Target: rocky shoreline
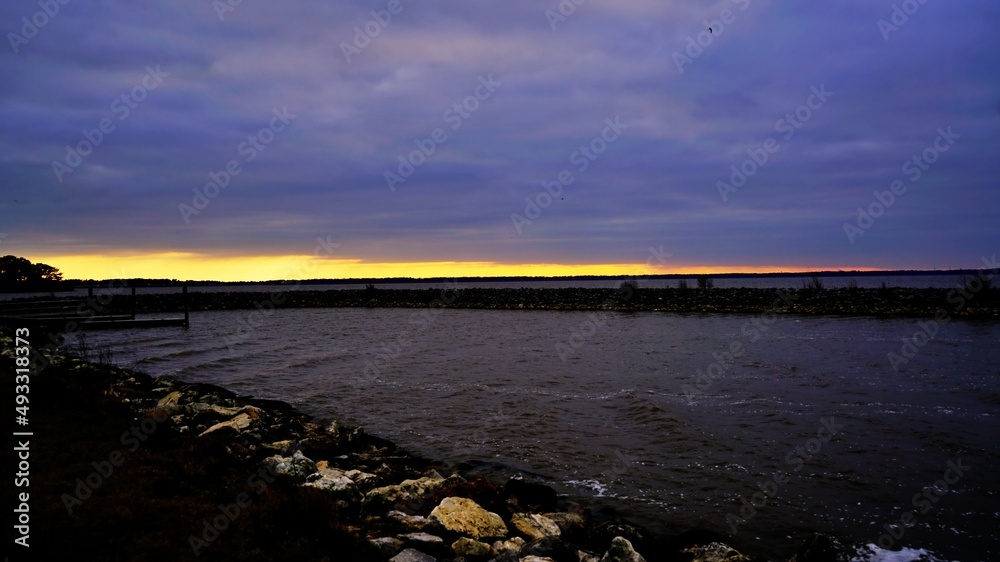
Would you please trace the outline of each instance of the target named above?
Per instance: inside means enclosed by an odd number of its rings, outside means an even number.
[[[706,289],[646,288],[625,284],[615,289],[557,288],[523,289],[463,288],[459,285],[448,285],[443,289],[385,289],[372,286],[365,290],[350,289],[312,290],[281,290],[250,292],[197,292],[161,294],[138,294],[133,303],[130,295],[122,293],[104,298],[100,305],[101,313],[152,313],[175,312],[187,308],[192,311],[325,307],[388,307],[411,308],[435,307],[504,310],[610,311],[633,312],[782,314],[929,318],[944,314],[967,319],[1000,319],[1000,289],[993,288],[987,277],[977,276],[963,286],[950,289],[926,288],[802,288],[798,289],[718,288]]]
[[[656,537],[616,516],[596,516],[589,508],[561,498],[549,487],[517,478],[502,482],[445,469],[443,464],[407,454],[388,441],[333,423],[323,426],[283,402],[242,397],[214,385],[191,383],[88,362],[73,356],[55,353],[41,372],[31,374],[33,458],[38,467],[32,478],[34,540],[39,549],[72,549],[76,559],[350,560],[406,562],[451,561],[534,562],[629,562],[668,560],[695,562],[745,562],[762,559],[743,555],[710,533],[684,529],[669,537]],[[790,561],[807,562],[842,560],[850,551],[824,535],[814,535]],[[13,341],[6,335],[0,336],[3,370],[14,378]]]

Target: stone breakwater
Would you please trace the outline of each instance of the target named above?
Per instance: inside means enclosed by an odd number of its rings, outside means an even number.
[[[878,288],[798,289],[746,288],[692,289],[620,287],[616,289],[556,288],[532,289],[447,288],[441,289],[298,290],[261,292],[189,292],[186,303],[191,311],[320,307],[384,307],[417,308],[432,307],[511,310],[604,310],[685,313],[764,313],[820,315],[904,317],[932,317],[943,314],[963,318],[1000,319],[1000,290],[971,283],[951,289]],[[181,310],[185,305],[184,297],[178,294],[137,295],[134,310],[141,313],[155,313]],[[107,308],[109,312],[129,312],[133,306],[128,296],[114,298]]]
[[[544,485],[515,478],[499,484],[477,475],[445,470],[442,464],[407,454],[388,441],[331,422],[324,427],[286,403],[240,396],[215,385],[187,383],[167,377],[154,379],[142,373],[106,365],[95,365],[72,356],[54,355],[43,372],[32,375],[43,399],[70,404],[95,403],[142,431],[122,434],[122,444],[135,442],[135,446],[105,454],[101,447],[84,443],[85,455],[99,454],[92,472],[73,481],[71,475],[47,483],[45,472],[33,477],[33,486],[43,491],[36,500],[42,519],[38,532],[45,533],[47,517],[53,537],[75,533],[75,526],[97,521],[104,533],[129,533],[127,525],[139,525],[138,533],[153,533],[151,547],[161,559],[285,559],[296,538],[294,529],[275,539],[273,527],[305,510],[336,522],[337,542],[324,545],[335,552],[300,550],[294,559],[337,560],[544,562],[639,562],[645,560],[683,560],[691,562],[748,562],[752,560],[707,531],[681,530],[669,537],[656,537],[615,515],[596,515]],[[830,560],[856,550],[824,535],[814,535],[790,560],[796,562]],[[41,426],[38,446],[57,450],[77,446],[90,435],[86,428],[63,426],[61,432]],[[121,539],[110,542],[117,555],[95,550],[94,539],[73,548],[82,558],[125,559],[150,555],[122,551]],[[142,478],[153,478],[153,484],[129,492],[128,465],[145,461]],[[142,526],[142,519],[167,508],[183,512],[164,524]],[[13,376],[12,341],[2,335],[1,371]],[[176,463],[178,455],[191,464],[179,472],[156,475],[160,466]],[[220,478],[225,484],[211,489],[212,470],[233,472]],[[119,500],[101,500],[104,493],[129,494],[126,506]],[[184,509],[200,502],[211,507],[190,515]],[[301,533],[310,534],[316,521],[303,521]],[[276,522],[265,519],[268,509],[279,511]],[[233,537],[239,533],[250,537],[239,542]],[[173,504],[160,503],[160,496],[169,497]]]

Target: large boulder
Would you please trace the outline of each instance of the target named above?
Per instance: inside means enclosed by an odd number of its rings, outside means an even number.
[[[316,463],[302,454],[301,451],[295,451],[291,457],[283,457],[279,455],[275,455],[264,459],[261,463],[273,473],[279,475],[287,477],[299,482],[305,482],[308,477],[317,472],[317,468]]]
[[[350,478],[342,471],[327,467],[317,468],[317,471],[307,476],[304,486],[311,487],[323,490],[331,494],[338,499],[342,500],[350,505],[360,502],[362,496],[354,481]]]
[[[546,537],[560,535],[560,529],[557,524],[547,517],[542,515],[527,513],[516,513],[512,515],[510,522],[527,540],[532,541]]]
[[[546,513],[547,518],[556,524],[562,533],[566,533],[581,529],[585,526],[587,521],[585,517],[577,513],[564,512]]]
[[[645,562],[645,560],[639,553],[635,551],[630,541],[622,537],[618,536],[613,539],[609,548],[601,559],[601,562]]]
[[[364,500],[365,504],[384,505],[405,505],[411,512],[421,504],[421,500],[427,497],[447,482],[457,482],[462,481],[461,477],[456,475],[446,479],[434,470],[427,475],[417,479],[408,479],[396,485],[390,485],[372,489],[366,494]]]
[[[173,391],[159,400],[156,407],[163,409],[172,414],[180,408],[180,402],[184,395],[183,391]]]
[[[508,530],[501,517],[495,513],[486,510],[472,500],[459,497],[447,497],[431,512],[429,519],[433,524],[438,525],[448,531],[478,540],[483,539],[501,539],[507,535]]]

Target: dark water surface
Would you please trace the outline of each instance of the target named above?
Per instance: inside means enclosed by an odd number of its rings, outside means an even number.
[[[452,462],[473,461],[544,479],[563,493],[615,506],[644,526],[701,526],[729,535],[733,544],[785,560],[813,530],[842,533],[858,541],[904,551],[896,555],[880,551],[879,559],[914,560],[924,550],[936,560],[1000,560],[1000,323],[948,322],[897,371],[886,357],[920,329],[916,320],[818,317],[591,312],[369,309],[192,312],[190,329],[156,329],[86,334],[89,347],[111,346],[119,363],[192,381],[218,384],[240,393],[285,400],[320,419],[359,425],[415,453]]]

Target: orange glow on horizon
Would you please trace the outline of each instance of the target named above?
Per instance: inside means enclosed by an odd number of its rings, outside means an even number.
[[[160,253],[111,255],[105,254],[32,256],[27,258],[34,262],[43,262],[59,269],[65,279],[98,279],[133,278],[228,281],[303,280],[307,279],[434,278],[527,276],[551,277],[581,275],[636,276],[667,274],[776,273],[781,272],[794,273],[838,270],[875,271],[879,268],[861,267],[833,267],[815,268],[780,266],[754,266],[738,265],[728,266],[694,265],[650,266],[644,263],[634,264],[517,264],[486,262],[371,262],[360,259],[331,259],[305,255],[263,256],[215,256],[191,253],[164,252]]]

